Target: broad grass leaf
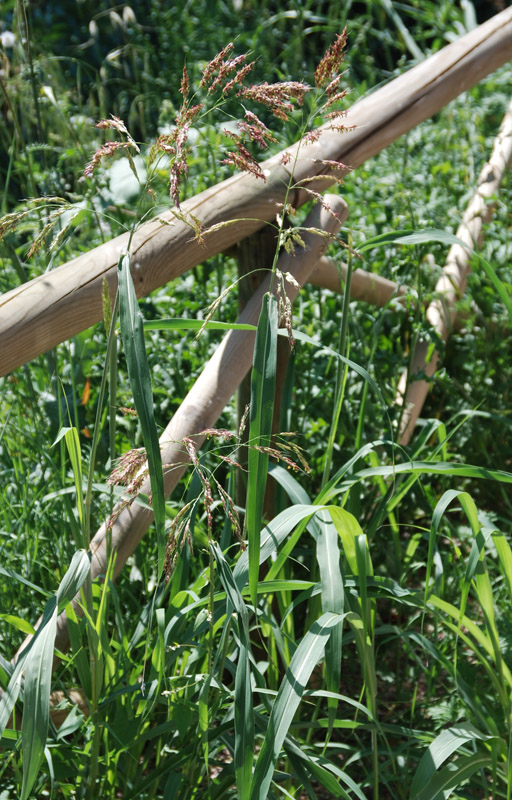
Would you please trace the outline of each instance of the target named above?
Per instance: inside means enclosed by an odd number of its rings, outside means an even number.
[[[316,516],[319,531],[317,541],[316,552],[320,575],[322,611],[335,613],[341,616],[344,612],[344,590],[340,564],[340,553],[338,532],[327,509],[322,509]],[[341,620],[333,629],[325,650],[326,683],[328,691],[334,692],[339,688],[341,672],[343,633],[343,624]],[[328,703],[330,725],[329,736],[332,729],[337,706],[337,699],[330,695]]]
[[[427,602],[434,543],[442,518],[448,506],[453,500],[458,499],[469,521],[474,538],[471,550],[467,560],[465,576],[462,585],[462,593],[459,614],[459,625],[465,614],[467,601],[472,581],[474,581],[477,598],[483,611],[486,628],[493,645],[495,662],[501,675],[502,671],[502,659],[494,608],[494,601],[491,583],[485,564],[485,546],[492,534],[492,529],[482,529],[478,517],[478,510],[472,498],[467,492],[462,491],[448,490],[442,497],[434,510],[430,535],[425,588],[425,606]]]
[[[410,245],[414,245],[432,242],[436,242],[449,245],[457,244],[467,249],[468,245],[452,233],[438,229],[426,229],[421,231],[407,230],[393,231],[378,235],[367,240],[358,247],[358,252],[362,253],[367,250],[391,244]]]
[[[462,723],[454,727],[443,730],[430,745],[420,761],[412,781],[410,789],[410,800],[433,800],[441,791],[455,786],[463,780],[462,773],[450,771],[449,775],[456,778],[455,783],[450,783],[443,779],[434,781],[434,777],[442,764],[455,752],[470,741],[486,741],[494,737],[482,733],[469,723]],[[479,757],[475,754],[471,756],[474,762],[479,762]],[[491,763],[490,757],[486,755],[486,763]],[[478,763],[477,769],[481,768],[482,764]]]
[[[160,319],[144,321],[143,326],[145,331],[158,330],[191,330],[195,331],[203,328],[211,330],[244,330],[253,331],[258,330],[256,326],[251,324],[237,323],[230,323],[211,320],[207,322],[197,319],[175,318],[169,318],[167,319]]]
[[[250,657],[249,617],[247,608],[234,579],[233,575],[218,545],[212,541],[211,548],[217,562],[221,582],[224,587],[230,606],[237,612],[237,627],[239,652],[237,662],[235,680],[235,703],[234,707],[235,721],[235,736],[234,757],[238,794],[239,800],[248,800],[250,790],[254,752],[254,718],[251,680]]]
[[[60,612],[67,602],[75,596],[83,583],[90,569],[89,555],[83,550],[75,553],[70,566],[62,581],[56,596],[51,596],[47,602],[41,623],[33,637],[25,648],[19,655],[17,663],[10,676],[9,684],[0,698],[0,736],[3,734],[21,689],[23,675],[29,658],[38,658],[31,655],[33,649],[38,640],[44,633],[46,625],[51,622],[54,613]],[[52,656],[53,654],[53,639],[52,641]]]
[[[253,603],[256,605],[259,562],[260,536],[269,457],[267,453],[258,448],[267,448],[270,443],[274,405],[277,352],[278,311],[276,297],[267,293],[263,300],[256,336],[251,382],[250,425],[249,432],[248,475],[246,510],[246,523],[248,535],[249,563],[249,584]]]
[[[23,702],[24,708],[22,723],[23,772],[21,800],[25,800],[30,794],[38,773],[45,747],[49,721],[49,704],[54,644],[58,613],[78,592],[90,570],[90,558],[84,550],[76,552],[55,596],[50,598],[45,608],[41,624],[27,648],[21,656],[20,663],[25,673]],[[12,675],[11,682],[21,676]]]
[[[34,642],[26,661],[24,692],[24,711],[22,721],[23,776],[21,800],[25,800],[30,794],[38,773],[46,742],[49,720],[49,703],[51,684],[52,664],[57,618],[57,598],[52,598],[47,607],[41,633]]]
[[[359,572],[359,568],[356,550],[356,538],[363,534],[361,528],[355,517],[344,509],[337,506],[330,505],[328,509],[338,534],[342,542],[345,555],[351,571],[354,576],[358,576]]]
[[[494,531],[492,535],[493,541],[497,551],[501,571],[506,581],[509,594],[509,598],[512,602],[512,550],[504,534],[498,531]]]
[[[286,741],[285,746],[286,753],[300,786],[308,792],[308,797],[315,799],[317,796],[310,781],[311,776],[329,792],[329,797],[338,798],[342,798],[342,800],[350,800],[350,797],[338,783],[334,775],[318,763],[319,759],[310,756],[302,752],[300,754],[295,751],[293,752]],[[364,795],[358,795],[364,800]]]
[[[266,800],[275,766],[285,739],[312,672],[324,652],[327,641],[333,629],[342,619],[338,614],[326,613],[319,618],[305,635],[296,650],[281,684],[270,715],[268,726],[252,778],[250,800]]]
[[[81,453],[78,432],[75,427],[62,427],[52,446],[56,444],[64,437],[70,459],[73,473],[77,500],[77,509],[80,522],[83,529],[85,516],[84,511],[82,468]]]
[[[128,372],[134,401],[141,427],[148,463],[152,494],[152,501],[158,545],[158,574],[162,573],[165,556],[165,501],[161,454],[158,435],[154,417],[151,377],[145,349],[143,322],[139,308],[130,270],[130,258],[127,253],[119,260],[118,273],[121,335],[125,352]]]
[[[26,635],[30,635],[34,633],[34,627],[28,621],[14,615],[8,614],[0,614],[0,619]]]
[[[471,777],[475,773],[486,768],[493,769],[493,758],[486,754],[478,753],[457,758],[453,763],[446,767],[433,777],[429,784],[418,794],[414,798],[414,800],[446,800],[450,797],[454,790]]]
[[[406,463],[390,465],[383,465],[362,470],[354,474],[354,482],[377,475],[386,476],[392,476],[400,474],[414,473],[435,474],[441,473],[457,477],[463,477],[488,480],[494,480],[503,483],[512,483],[512,473],[470,465],[442,462],[411,461]]]
[[[291,501],[292,505],[307,505],[312,503],[307,493],[301,485],[291,473],[289,470],[285,469],[278,464],[270,465],[269,473],[278,484],[286,493]],[[315,516],[309,519],[306,526],[316,540],[318,536],[318,524]]]
[[[50,596],[50,593],[33,583],[29,581],[21,575],[15,571],[4,567],[0,565],[0,574],[10,580],[15,580],[19,582],[28,588],[43,595],[47,598]],[[44,497],[43,500],[44,503]]]
[[[259,564],[264,563],[286,538],[301,522],[317,513],[321,507],[312,505],[297,505],[286,509],[265,526],[260,535]],[[242,591],[248,581],[249,569],[249,560],[247,550],[241,554],[233,573],[238,590]]]

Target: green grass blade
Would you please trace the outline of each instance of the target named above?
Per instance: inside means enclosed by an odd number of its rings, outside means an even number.
[[[202,319],[169,318],[167,319],[160,319],[144,321],[143,326],[145,331],[156,330],[189,330],[196,331],[202,328],[213,330],[250,330],[254,331],[258,328],[253,324],[234,323],[230,323],[212,320],[205,323]]]
[[[64,438],[70,459],[73,473],[77,500],[77,509],[82,531],[85,519],[83,489],[82,466],[80,446],[78,432],[76,427],[63,427],[60,431],[53,444],[54,445]],[[85,546],[85,542],[81,542],[81,546]]]
[[[53,597],[46,611],[46,621],[40,634],[32,647],[26,664],[24,698],[24,711],[22,721],[23,776],[21,800],[25,800],[30,794],[38,773],[45,747],[49,721],[49,709],[53,652],[57,618],[57,600]]]
[[[448,798],[452,793],[451,789],[455,789],[468,779],[476,772],[485,768],[491,769],[493,765],[493,760],[491,756],[486,754],[479,753],[466,756],[462,756],[455,760],[451,765],[446,767],[432,779],[430,783],[424,789],[414,796],[414,800],[432,800],[438,798]]]
[[[328,509],[338,534],[342,542],[346,558],[351,571],[354,576],[359,575],[359,567],[356,550],[356,541],[359,536],[363,535],[361,528],[355,517],[344,509],[337,506],[329,506]]]
[[[86,578],[90,569],[90,556],[85,550],[78,550],[73,556],[71,563],[62,580],[57,591],[58,612],[60,613],[64,608],[75,596],[78,592]]]
[[[496,548],[499,560],[500,568],[507,584],[510,600],[512,600],[512,550],[504,534],[496,531],[492,535],[494,544]]]
[[[462,723],[460,725],[442,731],[430,745],[420,761],[410,787],[410,800],[425,800],[436,797],[437,793],[447,786],[437,788],[433,791],[432,781],[439,768],[451,755],[468,742],[478,740],[483,741],[494,738],[480,732],[470,724]]]
[[[344,356],[335,350],[325,346],[306,334],[299,331],[293,330],[294,339],[311,345],[318,349],[320,353],[325,353],[341,361],[358,374],[368,383],[382,401],[384,403],[380,389],[367,371],[357,363]],[[287,335],[287,331],[284,329],[279,331],[279,335]]]
[[[251,785],[250,800],[266,800],[275,766],[288,731],[311,674],[324,651],[329,637],[334,627],[342,621],[338,614],[326,613],[316,620],[303,638],[294,654],[280,687],[272,709],[267,729],[255,769]]]
[[[249,583],[252,601],[256,606],[259,563],[260,535],[268,467],[268,454],[256,448],[264,448],[270,445],[274,404],[277,350],[278,311],[276,298],[268,293],[263,299],[262,308],[257,330],[251,379],[251,396],[248,464],[248,481],[246,511],[246,519],[249,553]]]
[[[413,461],[405,463],[392,465],[383,465],[362,470],[354,475],[354,482],[377,475],[388,476],[411,473],[438,474],[444,474],[456,477],[463,477],[498,481],[502,483],[512,483],[512,473],[478,466],[445,462],[432,462]]]
[[[121,335],[125,352],[129,378],[135,406],[141,426],[148,464],[151,484],[153,507],[158,546],[158,574],[162,572],[165,555],[165,501],[161,454],[154,415],[151,379],[144,341],[144,329],[130,270],[130,255],[124,255],[120,260],[118,266]]]
[[[337,531],[327,510],[322,510],[317,516],[319,531],[317,542],[317,559],[320,571],[322,611],[335,613],[341,616],[344,612],[344,590],[340,564],[339,540]],[[331,692],[336,692],[340,684],[342,654],[343,624],[341,620],[333,629],[326,647],[325,662],[327,690]],[[328,703],[330,726],[329,737],[331,733],[337,706],[337,699],[329,696]]]
[[[304,520],[320,511],[320,506],[310,505],[296,505],[282,512],[263,529],[260,539],[259,556],[259,564],[264,563],[294,529],[298,525]],[[249,559],[247,550],[241,554],[233,573],[237,587],[242,591],[248,581],[249,571]]]
[[[43,616],[42,622],[27,651],[25,660],[24,709],[22,724],[23,772],[21,800],[25,800],[29,796],[38,773],[46,742],[49,720],[49,708],[53,654],[58,612],[75,596],[90,570],[90,562],[88,554],[79,550],[74,556],[55,596],[48,601]]]
[[[235,679],[235,735],[234,758],[239,800],[248,800],[250,789],[254,751],[254,715],[251,682],[250,657],[249,615],[244,601],[236,584],[232,573],[218,545],[212,541],[211,547],[219,569],[220,578],[230,603],[237,614],[238,643],[239,651]]]
[[[367,250],[393,243],[404,245],[415,245],[424,243],[435,242],[448,245],[457,244],[469,249],[467,244],[452,233],[438,229],[427,229],[422,231],[404,230],[389,232],[375,236],[367,240],[356,249],[361,253]]]
[[[474,254],[486,275],[493,285],[506,308],[511,322],[512,322],[512,300],[509,293],[502,282],[497,275],[495,270],[489,262],[479,254]]]
[[[392,0],[381,0],[382,5],[386,10],[391,19],[395,25],[407,48],[411,54],[416,60],[420,61],[424,59],[424,54],[417,44],[415,40],[411,35],[405,24],[395,8]]]

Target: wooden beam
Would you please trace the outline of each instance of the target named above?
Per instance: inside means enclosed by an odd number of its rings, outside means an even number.
[[[338,160],[355,168],[508,61],[512,52],[512,8],[508,8],[383,87],[357,102],[340,121],[356,128],[344,133],[333,131],[330,125],[321,126],[317,142],[302,141],[287,151],[292,155],[294,189],[289,199],[295,207],[309,200],[304,181],[327,172],[321,160]],[[267,179],[265,184],[250,175],[240,173],[183,203],[183,210],[199,217],[205,228],[233,219],[241,220],[207,235],[204,248],[194,237],[191,228],[167,211],[135,231],[131,247],[134,283],[139,297],[163,285],[209,257],[226,249],[274,218],[284,199],[291,175],[280,154],[261,164]],[[116,291],[116,262],[129,244],[125,234],[15,289],[0,296],[0,375],[5,375],[17,367],[99,321],[102,316],[101,292],[103,278],[107,279],[112,293]],[[332,183],[332,178],[323,178],[315,182],[315,190],[323,190]]]
[[[412,290],[404,285],[400,285],[379,275],[358,268],[353,271],[351,278],[350,295],[353,300],[361,300],[377,307],[384,307],[394,296],[400,302],[405,302],[405,295],[410,294]],[[344,291],[347,268],[345,263],[338,263],[332,258],[323,256],[315,267],[309,278],[309,282],[316,286],[322,287],[338,293]]]

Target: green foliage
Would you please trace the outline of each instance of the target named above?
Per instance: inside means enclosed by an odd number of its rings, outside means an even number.
[[[190,473],[164,503],[158,436],[218,343],[222,329],[236,328],[236,268],[234,254],[212,258],[178,280],[137,302],[126,255],[121,262],[118,301],[104,293],[105,321],[0,381],[0,664],[2,749],[0,797],[125,798],[394,798],[511,798],[512,781],[512,599],[510,399],[511,297],[509,179],[480,252],[473,259],[467,297],[459,302],[465,325],[442,347],[423,317],[450,243],[508,102],[510,70],[505,67],[347,177],[342,190],[351,210],[352,269],[362,267],[409,287],[405,303],[378,309],[311,287],[300,296],[293,322],[296,346],[280,431],[288,436],[270,438],[276,373],[277,308],[268,298],[258,326],[253,368],[246,509],[229,504],[243,439],[219,434],[239,429],[234,406],[228,406]],[[253,81],[299,79],[312,84],[319,55],[348,24],[347,77],[353,100],[475,25],[493,4],[373,0],[366,2],[162,2],[136,0],[129,6],[85,2],[4,5],[3,30],[15,33],[13,46],[3,44],[1,159],[2,211],[14,223],[0,244],[0,291],[7,291],[134,226],[169,203],[169,162],[150,158],[158,135],[172,135],[185,60],[195,103],[209,99],[200,79],[206,63],[231,40],[256,59]],[[91,583],[82,546],[128,490],[106,484],[117,458],[144,446],[148,454],[156,532],[145,537],[114,585],[112,558],[102,579]],[[415,437],[405,450],[395,443],[400,410],[393,405],[399,375],[420,335],[442,350],[443,367],[436,375]],[[189,169],[181,189],[189,196],[226,177],[229,140],[221,130],[239,119],[241,110],[234,96],[219,106],[220,124],[198,116],[190,136]],[[123,120],[142,153],[124,152],[99,165],[91,182],[83,178],[84,167],[106,140],[93,123],[112,114]],[[71,647],[51,673],[57,615],[66,604]],[[295,140],[311,106],[295,112],[275,150]],[[63,690],[60,702],[69,713],[60,728],[49,713],[50,689]],[[10,659],[42,612],[44,623],[14,667]],[[272,513],[264,496],[267,473],[282,494]],[[165,549],[174,547],[175,563],[168,582],[162,577]],[[235,514],[244,515],[248,549],[239,545]],[[303,454],[312,472],[284,469]],[[73,705],[69,692],[80,686],[87,705]],[[344,259],[347,247],[334,242],[331,255]],[[207,486],[219,489],[219,501],[204,496]],[[273,449],[277,464],[255,446]],[[262,119],[271,127],[272,113],[263,108]],[[81,586],[79,606],[68,604]]]

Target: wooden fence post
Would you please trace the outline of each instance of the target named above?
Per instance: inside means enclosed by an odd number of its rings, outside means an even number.
[[[265,278],[265,272],[271,268],[275,254],[277,245],[276,232],[274,227],[264,226],[261,230],[244,239],[238,243],[234,251],[238,266],[238,313],[242,314],[247,304]],[[246,374],[242,380],[237,390],[237,418],[239,427],[250,400],[250,374]],[[239,470],[236,474],[235,502],[242,507],[245,503],[246,484],[245,473]],[[249,427],[247,425],[243,434],[237,460],[245,469],[247,466],[247,451],[246,447]]]

